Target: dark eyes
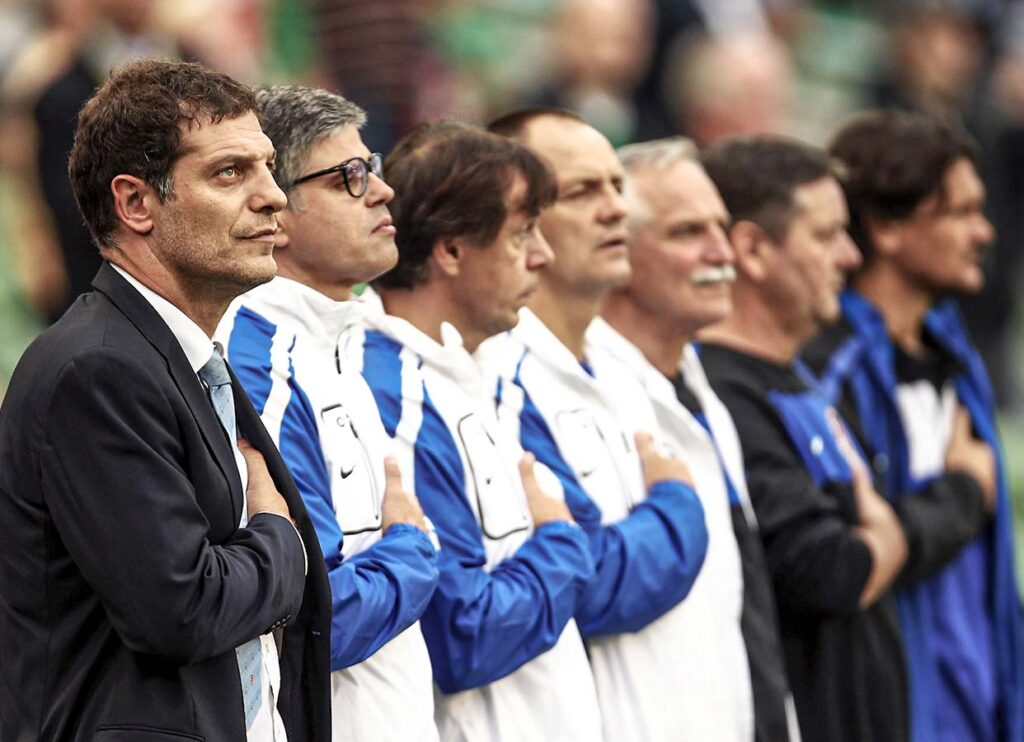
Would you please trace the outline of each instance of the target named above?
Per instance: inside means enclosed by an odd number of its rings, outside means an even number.
[[[592,195],[601,191],[603,182],[594,180],[575,184],[559,197],[563,200],[570,200]],[[613,188],[620,196],[623,192],[624,188],[624,181],[620,179],[610,181]]]
[[[671,230],[669,234],[670,238],[687,238],[694,237],[700,234],[704,231],[704,225],[696,224],[690,224],[677,227]]]

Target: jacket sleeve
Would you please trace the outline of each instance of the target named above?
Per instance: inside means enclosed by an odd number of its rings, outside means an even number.
[[[423,425],[415,441],[396,439],[398,446],[411,447],[415,478],[415,489],[425,513],[435,525],[441,545],[439,558],[440,576],[438,587],[423,617],[422,625],[436,680],[442,691],[450,693],[485,685],[499,679],[551,648],[557,641],[576,608],[580,596],[594,571],[584,532],[574,525],[556,522],[543,525],[509,557],[488,570],[482,532],[466,498],[464,473],[459,453],[443,421],[425,405]]]
[[[635,506],[628,516],[611,525],[602,525],[600,510],[579,484],[572,469],[562,456],[544,419],[527,395],[520,417],[520,433],[522,446],[553,471],[562,483],[566,501],[575,520],[587,533],[596,568],[595,576],[588,586],[576,614],[581,633],[586,637],[638,631],[683,600],[696,580],[706,554],[708,538],[702,505],[693,488],[681,482],[669,480],[654,484],[645,500]]]
[[[758,521],[780,613],[814,618],[852,615],[859,611],[860,596],[870,575],[872,559],[869,549],[852,528],[857,516],[852,504],[852,491],[841,491],[842,484],[825,491],[815,483],[788,436],[781,421],[765,400],[756,398],[751,391],[731,385],[719,384],[714,388],[731,413],[741,439],[749,493]]]
[[[988,520],[984,507],[984,496],[979,484],[967,472],[947,472],[933,480],[921,491],[888,498],[899,519],[908,542],[908,557],[897,580],[899,586],[908,586],[934,575],[959,554],[962,549],[981,532]],[[863,428],[856,398],[851,382],[848,378],[839,388],[837,403],[843,419],[848,423],[864,450],[871,450],[870,441]],[[824,353],[824,360],[817,361],[824,364],[830,356]],[[876,476],[876,481],[885,477]]]
[[[895,498],[892,503],[907,537],[909,554],[898,580],[899,584],[905,586],[930,577],[937,573],[980,533],[988,521],[984,505],[984,496],[980,486],[975,479],[965,472],[954,471],[945,473],[932,481],[922,491]]]
[[[342,556],[343,533],[337,519],[325,460],[321,449],[315,411],[293,374],[289,372],[286,379],[290,394],[288,404],[279,412],[273,412],[257,394],[251,396],[268,430],[277,434],[274,440],[297,485],[315,528],[327,568],[332,604],[330,667],[332,671],[359,664],[419,619],[436,585],[438,574],[436,552],[428,537],[418,528],[396,524],[375,544],[346,560]],[[268,375],[284,375],[278,368],[271,369],[246,347],[237,345],[229,349],[232,367],[247,391],[269,388]]]
[[[297,613],[304,586],[305,550],[290,521],[260,514],[222,544],[209,541],[209,525],[189,476],[179,428],[184,423],[163,389],[167,382],[127,353],[102,349],[77,358],[61,370],[46,410],[48,437],[42,441],[39,464],[44,495],[60,537],[79,570],[100,597],[112,625],[130,649],[184,665],[222,654],[263,633],[284,616]]]

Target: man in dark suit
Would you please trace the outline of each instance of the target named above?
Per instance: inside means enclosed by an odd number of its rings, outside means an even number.
[[[27,740],[104,740],[108,742],[174,740],[325,740],[329,738],[328,652],[330,593],[315,532],[286,468],[251,405],[209,338],[232,298],[274,276],[275,215],[286,203],[272,176],[274,149],[260,127],[250,89],[196,65],[148,60],[121,67],[86,105],[80,117],[69,169],[79,204],[105,260],[93,287],[25,352],[0,413],[0,687],[0,737],[7,742]]]

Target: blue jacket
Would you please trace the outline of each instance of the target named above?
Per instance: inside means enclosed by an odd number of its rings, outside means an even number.
[[[965,369],[955,380],[958,398],[970,414],[975,434],[988,443],[996,455],[998,470],[998,504],[993,522],[938,575],[898,591],[910,681],[912,738],[917,742],[939,740],[989,742],[1021,742],[1024,738],[1024,638],[1014,572],[1012,520],[1005,472],[995,418],[994,401],[987,373],[954,303],[948,301],[931,310],[925,318],[926,329]],[[823,389],[834,401],[845,390],[852,395],[865,441],[877,461],[880,454],[886,462],[885,489],[890,497],[912,496],[930,483],[911,476],[907,440],[895,399],[897,385],[893,346],[880,313],[860,295],[848,290],[841,299],[845,319],[854,332],[835,352],[821,379]]]
[[[703,565],[709,539],[702,505],[692,486],[669,478],[646,488],[640,458],[633,441],[634,431],[649,431],[659,441],[664,440],[649,395],[626,365],[595,343],[589,332],[585,342],[586,366],[529,310],[523,309],[516,329],[486,342],[474,355],[493,380],[502,425],[557,476],[572,516],[588,537],[596,568],[574,615],[585,638],[602,710],[605,735],[609,740],[687,740],[689,727],[676,697],[694,669],[679,658],[685,610],[684,602]]]
[[[553,521],[535,528],[517,465],[524,453],[516,440],[499,426],[488,387],[453,326],[442,325],[442,342],[435,341],[401,318],[382,314],[368,318],[364,330],[349,334],[350,356],[362,358],[362,371],[376,399],[382,419],[427,516],[435,523],[440,542],[438,587],[423,616],[422,624],[437,687],[435,716],[442,739],[500,739],[504,742],[532,742],[538,738],[585,742],[602,739],[597,696],[586,655],[573,616],[595,569],[584,531],[569,522]],[[539,465],[534,471],[545,490],[557,496],[557,480]]]
[[[356,368],[343,368],[337,362],[339,332],[359,309],[355,302],[334,302],[303,285],[280,278],[245,295],[234,303],[218,329],[233,368],[280,450],[300,490],[314,524],[326,562],[332,593],[331,668],[334,672],[363,662],[419,620],[438,582],[437,554],[429,538],[416,527],[396,523],[385,535],[381,531],[380,501],[383,494],[383,457],[391,452],[373,397]],[[421,671],[429,677],[429,665],[423,652]]]

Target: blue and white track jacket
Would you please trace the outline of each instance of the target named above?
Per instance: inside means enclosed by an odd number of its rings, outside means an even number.
[[[662,439],[647,393],[624,364],[588,341],[586,349],[587,370],[529,310],[522,310],[517,328],[481,346],[478,356],[496,382],[501,421],[560,479],[573,516],[588,534],[597,571],[575,616],[589,648],[607,739],[650,740],[686,739],[693,722],[681,697],[694,671],[676,662],[681,632],[686,631],[687,619],[679,605],[697,578],[707,549],[708,536],[700,501],[692,487],[677,481],[662,481],[645,491],[640,460],[633,441],[634,433],[642,430]]]
[[[736,499],[753,527],[756,523],[747,491],[739,440],[729,413],[711,389],[695,352],[688,345],[679,369],[704,410],[707,428],[679,401],[671,381],[649,363],[640,350],[599,317],[588,329],[587,340],[618,359],[644,389],[651,402],[664,445],[689,466],[704,512],[708,533],[708,548],[702,569],[685,600],[677,607],[679,634],[664,651],[674,653],[675,678],[680,684],[677,704],[688,720],[684,735],[676,739],[700,742],[708,740],[750,742],[754,737],[753,698],[748,658],[741,627],[743,600],[743,569],[732,523],[730,501]]]
[[[580,636],[572,618],[595,569],[585,534],[575,525],[554,521],[534,530],[517,467],[523,452],[516,441],[498,429],[492,395],[453,327],[443,325],[444,343],[439,344],[402,319],[381,314],[351,337],[351,348],[361,348],[363,372],[375,395],[388,433],[404,452],[404,468],[413,472],[419,501],[437,529],[440,542],[440,584],[422,620],[437,685],[436,717],[442,740],[467,741],[602,740],[596,693]],[[538,467],[538,478],[551,494],[558,495],[556,478]]]
[[[300,283],[280,277],[245,294],[231,305],[218,331],[232,365],[288,465],[314,523],[328,568],[333,604],[331,639],[333,739],[400,742],[436,740],[430,662],[418,620],[438,584],[437,553],[429,537],[413,525],[397,524],[381,535],[381,506],[385,482],[382,458],[392,451],[372,395],[362,377],[357,355],[351,359],[344,344],[345,330],[367,310],[360,301],[337,302]],[[407,490],[412,489],[412,479],[402,479]]]

